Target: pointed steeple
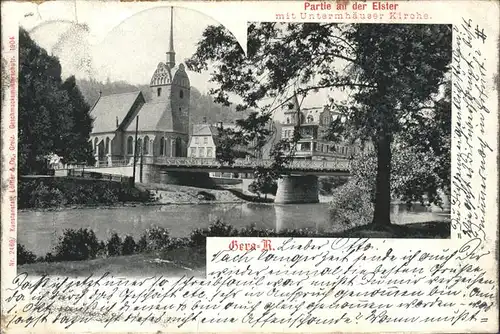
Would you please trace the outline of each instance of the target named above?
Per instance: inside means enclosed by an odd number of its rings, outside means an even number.
[[[174,68],[175,64],[175,53],[174,49],[173,32],[173,7],[171,7],[170,24],[170,33],[169,46],[169,50],[166,54],[166,64],[170,69]]]

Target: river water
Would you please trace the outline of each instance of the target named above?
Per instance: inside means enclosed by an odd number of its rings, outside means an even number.
[[[239,204],[204,204],[122,207],[107,209],[86,208],[82,209],[70,209],[58,211],[32,211],[18,212],[18,242],[22,244],[37,255],[44,255],[51,252],[65,229],[91,228],[96,234],[99,240],[107,240],[114,231],[121,236],[130,235],[137,241],[146,229],[154,225],[168,228],[172,237],[187,237],[193,229],[207,227],[210,223],[219,219],[235,227],[240,228],[254,224],[259,228],[267,228],[279,230],[286,229],[310,228],[333,231],[339,231],[338,227],[333,226],[329,218],[329,203],[290,205],[278,205],[247,203]],[[391,217],[392,221],[397,224],[442,220],[448,219],[439,209],[431,209],[414,205],[410,212],[405,205],[393,205]]]

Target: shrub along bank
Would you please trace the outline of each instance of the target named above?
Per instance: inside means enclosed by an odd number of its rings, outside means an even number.
[[[124,183],[96,180],[71,178],[57,177],[21,177],[18,184],[18,209],[32,208],[36,209],[41,208],[63,207],[69,205],[111,205],[119,203],[132,202],[146,202],[151,201],[151,196],[148,190],[140,190],[134,187]]]
[[[146,230],[138,240],[129,235],[122,237],[115,233],[106,241],[99,241],[92,229],[82,228],[77,230],[67,229],[59,239],[58,243],[54,248],[54,252],[41,257],[37,257],[22,245],[18,243],[17,250],[17,257],[18,265],[37,262],[47,262],[78,261],[109,257],[142,253],[156,253],[161,257],[165,257],[168,252],[175,250],[184,250],[197,253],[201,256],[205,256],[206,237],[212,237],[216,236],[223,237],[227,236],[242,237],[318,237],[320,232],[305,229],[295,230],[285,230],[278,232],[271,229],[258,229],[252,225],[241,229],[237,229],[218,220],[207,228],[193,230],[189,237],[179,238],[172,238],[167,229],[160,227],[153,227]]]
[[[450,222],[432,222],[413,224],[402,226],[394,226],[394,231],[380,234],[366,226],[359,226],[340,233],[326,233],[317,230],[303,229],[286,229],[278,232],[272,229],[258,229],[253,225],[238,229],[219,220],[205,228],[193,230],[188,237],[178,238],[171,237],[167,229],[160,227],[154,227],[147,229],[137,241],[129,234],[123,238],[115,233],[106,241],[99,241],[91,229],[65,230],[54,249],[54,252],[38,258],[21,244],[17,244],[17,260],[19,265],[37,262],[54,262],[92,260],[92,259],[144,253],[153,253],[162,259],[185,257],[184,261],[194,260],[198,263],[205,263],[206,237],[308,237],[313,238],[342,237],[365,238],[369,237],[394,238],[408,237],[421,238],[450,238]]]

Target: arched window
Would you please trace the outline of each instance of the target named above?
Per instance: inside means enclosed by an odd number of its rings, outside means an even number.
[[[182,100],[184,96],[183,90],[180,90],[180,91],[179,95]]]
[[[163,136],[160,140],[160,155],[162,156],[164,155],[165,147],[165,139]]]
[[[109,137],[106,137],[105,148],[105,152],[108,154],[112,153],[110,151],[110,141]]]
[[[182,154],[182,143],[181,138],[176,138],[175,143],[175,155],[176,157],[180,157]]]
[[[132,153],[133,155],[133,140],[132,136],[129,136],[127,140],[127,154],[131,155]]]
[[[149,151],[150,141],[148,136],[147,135],[144,139],[144,154],[149,154]]]
[[[162,95],[161,94],[162,89],[161,88],[157,88],[157,95],[158,97]]]
[[[137,149],[138,149],[137,153],[140,154],[143,152],[142,149],[142,140],[140,137],[137,142]]]

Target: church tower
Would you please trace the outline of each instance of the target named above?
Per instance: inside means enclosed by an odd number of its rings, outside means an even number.
[[[171,7],[169,41],[168,51],[166,53],[166,63],[160,62],[157,67],[151,80],[150,86],[152,90],[152,103],[165,103],[166,108],[165,112],[169,114],[164,116],[171,118],[173,131],[186,136],[186,143],[189,132],[189,115],[190,93],[190,83],[184,64],[179,64],[176,68],[173,31],[173,7]]]

